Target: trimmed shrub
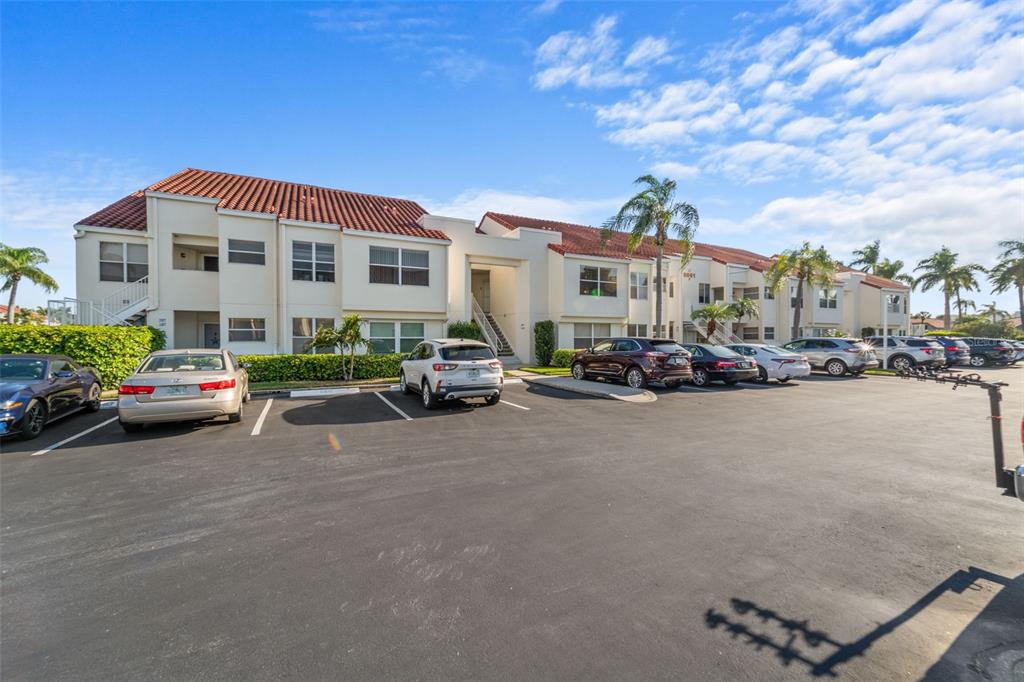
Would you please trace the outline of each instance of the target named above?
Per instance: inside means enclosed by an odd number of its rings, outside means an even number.
[[[102,385],[106,388],[113,388],[129,375],[148,353],[163,349],[166,339],[164,332],[151,327],[139,326],[85,326],[69,325],[51,326],[29,325],[1,325],[0,330],[0,353],[31,353],[64,355],[81,364],[96,369],[100,374]]]
[[[483,334],[477,322],[473,320],[468,321],[458,321],[449,323],[447,330],[447,338],[453,338],[476,339],[474,340],[484,341]]]
[[[540,366],[550,366],[555,344],[555,327],[553,321],[549,320],[536,322],[534,327],[535,341],[535,353],[537,361]]]
[[[250,380],[254,383],[264,382],[321,381],[344,380],[345,375],[342,365],[342,356],[334,354],[321,354],[317,355],[239,355],[239,361],[251,363],[248,369]],[[355,356],[353,379],[374,379],[398,376],[403,354],[371,354]]]
[[[579,352],[579,350],[571,349],[558,349],[553,352],[551,365],[555,367],[569,367],[575,354]]]

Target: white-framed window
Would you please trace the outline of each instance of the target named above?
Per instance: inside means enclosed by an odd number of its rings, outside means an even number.
[[[660,281],[660,286],[662,293],[667,293],[670,299],[675,297],[675,278],[666,278]],[[655,286],[658,286],[659,282],[658,278],[655,276]]]
[[[230,263],[265,265],[266,258],[265,253],[265,243],[261,241],[257,241],[234,239],[228,239],[228,259]]]
[[[229,342],[242,342],[253,341],[262,342],[266,341],[266,322],[264,318],[229,318],[228,322]]]
[[[297,317],[292,319],[292,350],[293,354],[315,354],[334,353],[335,349],[331,347],[313,347],[306,350],[306,344],[311,341],[316,332],[321,329],[334,327],[334,320],[330,318],[319,318]]]
[[[334,245],[329,243],[298,241],[292,241],[292,256],[293,280],[320,282],[335,282],[335,252]]]
[[[630,298],[636,300],[648,300],[648,274],[643,272],[630,272]]]
[[[627,324],[627,336],[642,337],[647,337],[648,324]]]
[[[744,341],[755,341],[759,339],[759,331],[757,327],[743,327],[742,337]]]
[[[425,339],[425,322],[370,321],[367,339],[369,352],[374,353],[408,353]]]
[[[764,329],[764,335],[763,337],[765,341],[774,340],[775,338],[775,331],[774,327],[770,327],[766,326]]]
[[[409,249],[394,247],[371,246],[369,248],[369,283],[376,283],[421,286],[429,286],[429,252],[424,250]]]
[[[601,297],[617,297],[617,267],[604,267],[581,265],[579,279],[579,295]]]
[[[743,290],[743,298],[754,300],[759,300],[760,291],[760,287],[745,287]]]
[[[819,308],[828,309],[836,309],[838,299],[836,290],[823,290],[819,290]]]
[[[574,348],[579,349],[594,347],[595,343],[611,336],[611,325],[608,323],[574,323]]]
[[[766,285],[763,289],[764,293],[764,300],[775,300],[775,294],[774,290],[770,287]]]
[[[698,283],[698,304],[708,304],[712,302],[711,293],[711,287],[710,283]]]
[[[887,296],[887,304],[888,312],[895,313],[906,313],[906,297],[898,294],[891,294]]]
[[[99,267],[100,281],[123,282],[134,282],[148,275],[148,246],[144,244],[135,244],[119,242],[100,242]]]

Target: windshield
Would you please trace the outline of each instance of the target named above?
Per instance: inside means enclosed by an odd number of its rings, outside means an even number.
[[[709,348],[713,354],[720,357],[737,358],[743,357],[742,355],[729,348],[722,346],[710,346]]]
[[[223,370],[224,366],[223,358],[220,353],[182,353],[154,356],[150,357],[140,368],[139,373],[177,372]]]
[[[761,346],[763,350],[771,354],[782,355],[793,355],[795,352],[778,346],[770,345]]]
[[[491,360],[495,358],[493,351],[487,346],[466,345],[464,346],[454,346],[444,347],[440,349],[440,355],[444,360],[453,361],[466,361]]]
[[[0,378],[4,381],[23,380],[42,380],[46,375],[47,360],[28,358],[13,358],[0,361]]]
[[[679,344],[673,341],[669,341],[665,342],[652,342],[652,346],[658,351],[668,353],[674,353],[687,352],[685,348]]]

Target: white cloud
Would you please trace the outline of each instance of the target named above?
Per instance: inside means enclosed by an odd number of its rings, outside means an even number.
[[[688,165],[677,162],[660,162],[651,166],[651,170],[653,174],[670,177],[677,180],[695,178],[700,172],[699,167],[692,165]]]
[[[562,3],[562,0],[543,0],[534,7],[533,12],[539,15],[546,15],[554,13]]]
[[[622,64],[626,67],[640,66],[645,64],[661,62],[666,56],[669,50],[669,43],[666,39],[647,36],[636,42]]]
[[[491,211],[584,224],[599,224],[617,211],[625,197],[598,199],[586,199],[564,198],[484,188],[470,188],[448,201],[420,200],[429,213],[478,221],[486,211]]]
[[[905,30],[919,23],[935,6],[935,0],[910,0],[912,1],[901,5],[893,11],[877,18],[853,34],[854,41],[861,43],[870,43],[896,32]]]
[[[740,84],[749,88],[760,85],[767,81],[771,76],[773,71],[773,65],[763,62],[757,62],[750,65],[743,73],[739,79]]]
[[[802,141],[813,141],[821,135],[836,128],[836,124],[828,118],[816,116],[807,116],[792,121],[781,127],[777,134],[779,139],[787,142]]]

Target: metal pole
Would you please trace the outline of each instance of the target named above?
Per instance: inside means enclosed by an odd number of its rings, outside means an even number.
[[[888,340],[888,327],[887,323],[888,307],[888,301],[889,295],[884,292],[884,289],[881,296],[882,306],[882,320],[883,332],[882,336],[883,340],[883,368],[888,369],[888,357],[889,353]]]
[[[997,487],[1010,489],[1013,484],[1012,477],[1004,468],[1004,455],[1001,424],[1002,418],[1000,405],[1001,395],[999,386],[988,386],[991,414],[992,434],[994,454],[994,468]]]

